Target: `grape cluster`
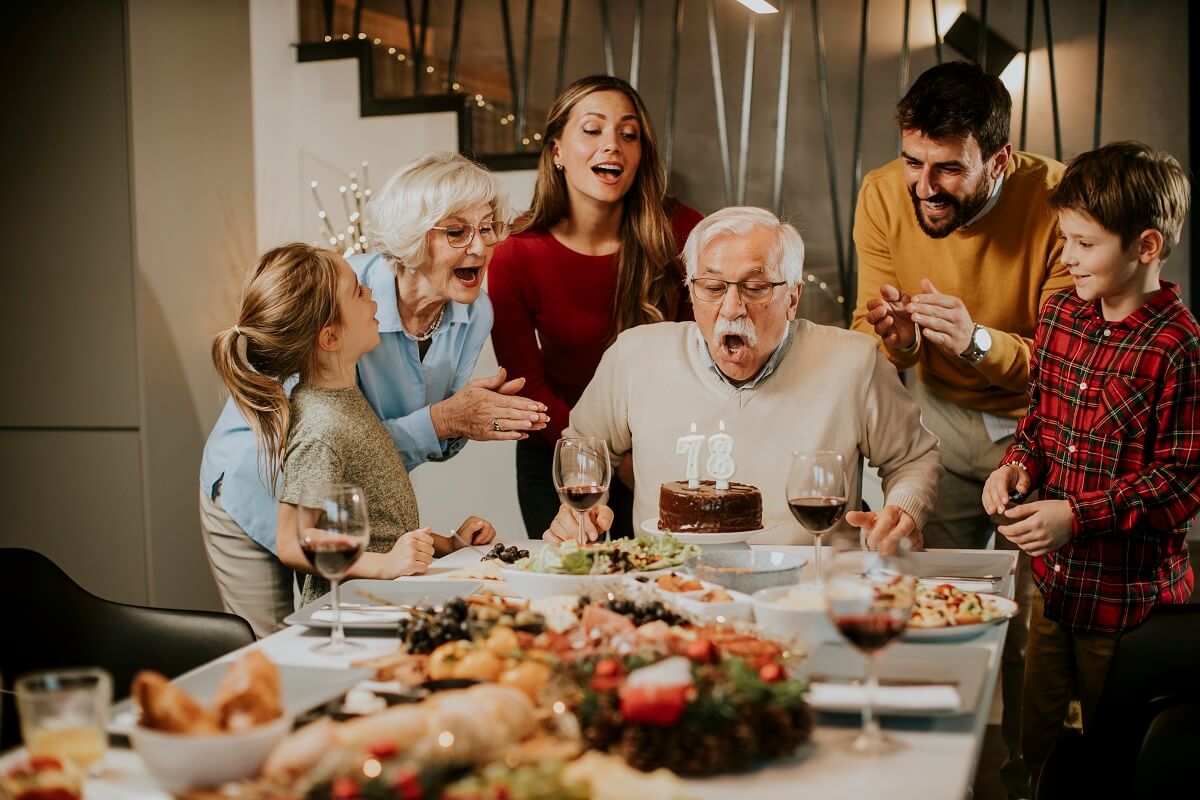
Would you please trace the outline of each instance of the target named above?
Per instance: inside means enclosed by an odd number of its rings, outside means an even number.
[[[686,619],[667,608],[662,602],[657,600],[645,602],[619,598],[615,598],[605,602],[602,607],[629,618],[638,626],[651,622],[660,620],[665,622],[669,625],[681,625],[687,623]]]
[[[429,654],[440,645],[453,641],[471,638],[468,603],[463,599],[457,598],[448,602],[440,610],[432,606],[418,607],[411,617],[400,620],[398,627],[399,637],[406,643],[408,652],[419,654]]]
[[[519,549],[515,546],[508,546],[507,549],[503,543],[497,543],[492,550],[488,552],[483,556],[482,560],[499,560],[508,564],[515,564],[519,559],[530,557],[530,551],[523,549]]]

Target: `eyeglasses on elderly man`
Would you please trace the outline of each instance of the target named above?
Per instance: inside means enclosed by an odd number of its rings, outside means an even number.
[[[756,280],[734,281],[712,278],[688,279],[697,300],[707,302],[717,302],[722,300],[730,287],[736,287],[742,302],[749,304],[766,303],[774,293],[774,289],[787,283],[786,281],[760,281]]]

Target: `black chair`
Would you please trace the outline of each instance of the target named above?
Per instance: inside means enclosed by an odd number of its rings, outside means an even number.
[[[114,700],[128,696],[131,680],[140,669],[151,669],[173,678],[193,668],[256,641],[250,625],[240,617],[225,613],[160,609],[112,602],[95,596],[80,587],[50,559],[29,549],[0,548],[0,605],[9,617],[0,629],[0,670],[8,689],[23,672],[73,666],[100,666],[113,675]],[[3,694],[3,725],[0,731],[0,751],[16,745],[20,739],[12,695]]]
[[[1161,798],[1195,796],[1200,792],[1200,776],[1195,767],[1195,760],[1200,750],[1200,704],[1191,703],[1173,707],[1158,714],[1151,723],[1141,747],[1135,772],[1133,797],[1139,800],[1157,800]]]
[[[1200,604],[1157,606],[1143,625],[1124,635],[1116,647],[1096,714],[1087,734],[1065,737],[1051,754],[1044,767],[1035,795],[1040,800],[1086,796],[1131,797],[1140,758],[1152,759],[1162,752],[1161,731],[1149,752],[1143,752],[1143,744],[1157,717],[1176,708],[1200,704],[1200,618]],[[1160,726],[1175,719],[1167,716]]]

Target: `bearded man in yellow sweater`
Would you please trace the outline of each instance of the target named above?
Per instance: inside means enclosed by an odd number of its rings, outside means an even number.
[[[858,198],[854,236],[859,259],[858,294],[852,329],[878,336],[883,352],[899,370],[917,366],[917,380],[910,386],[922,410],[922,421],[939,439],[944,469],[934,510],[924,532],[927,547],[984,548],[994,529],[980,501],[983,484],[1004,455],[1018,420],[1027,411],[1030,350],[1041,307],[1051,294],[1072,284],[1059,258],[1061,247],[1056,220],[1046,201],[1065,169],[1058,161],[1013,150],[1009,137],[1011,98],[1000,80],[973,64],[954,61],[923,72],[899,104],[896,117],[902,136],[902,156],[867,175]],[[1020,686],[1027,622],[1012,624],[1004,656],[1005,738],[1013,757],[1004,773],[1013,794],[1023,793],[1018,754]]]

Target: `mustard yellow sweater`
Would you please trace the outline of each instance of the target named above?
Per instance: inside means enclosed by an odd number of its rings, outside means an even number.
[[[988,328],[994,341],[988,355],[975,366],[922,340],[912,352],[898,352],[879,345],[899,370],[917,364],[919,376],[932,391],[957,405],[1002,416],[1019,417],[1028,409],[1029,356],[1040,310],[1048,296],[1072,284],[1059,258],[1061,247],[1056,218],[1046,204],[1065,167],[1057,161],[1017,151],[1009,163],[997,203],[982,218],[942,239],[931,239],[919,227],[903,176],[904,163],[900,158],[866,175],[858,199],[854,235],[859,260],[858,295],[851,328],[874,336],[873,327],[866,322],[866,304],[885,282],[911,294],[921,292],[921,278],[928,278],[940,292],[961,298],[974,321]]]

